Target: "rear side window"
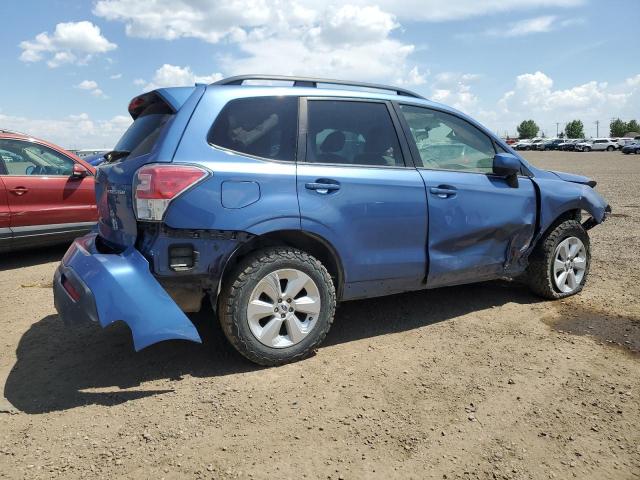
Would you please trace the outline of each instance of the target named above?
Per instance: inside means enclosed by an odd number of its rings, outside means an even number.
[[[130,152],[129,156],[132,158],[149,153],[155,144],[164,126],[174,114],[173,110],[162,100],[156,96],[156,100],[147,105],[125,132],[113,150]]]
[[[288,161],[294,161],[296,150],[298,97],[253,97],[234,100],[228,103],[219,114],[208,135],[208,142],[215,146],[225,148],[243,154],[275,160]]]
[[[315,163],[374,166],[405,166],[397,135],[387,107],[384,103],[335,100],[308,100],[308,111],[307,161]]]

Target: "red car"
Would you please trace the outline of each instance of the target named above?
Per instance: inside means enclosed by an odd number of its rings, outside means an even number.
[[[66,242],[90,230],[95,225],[97,218],[94,189],[95,168],[73,154],[53,144],[21,134],[0,129],[0,251],[15,250],[43,245]]]

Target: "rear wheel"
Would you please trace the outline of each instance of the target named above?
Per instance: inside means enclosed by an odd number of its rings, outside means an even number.
[[[607,149],[607,151],[614,151],[615,149],[616,148],[612,146],[608,146]]]
[[[583,151],[585,152],[589,152],[591,151],[591,147],[584,147]]]
[[[291,362],[305,357],[323,341],[333,321],[336,303],[336,295],[332,280],[325,267],[315,258],[297,249],[282,247],[258,251],[241,261],[222,290],[219,302],[219,317],[223,331],[234,347],[248,359],[261,365],[272,366]]]
[[[580,292],[586,282],[590,264],[590,247],[588,234],[579,222],[574,220],[568,220],[559,224],[544,236],[533,251],[527,271],[528,284],[533,292],[545,298],[556,299],[567,297]]]

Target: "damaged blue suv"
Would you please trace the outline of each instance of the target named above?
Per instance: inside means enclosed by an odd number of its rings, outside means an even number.
[[[337,302],[493,279],[523,277],[537,295],[554,300],[578,293],[586,282],[590,264],[589,229],[604,221],[610,209],[589,178],[535,168],[484,127],[458,111],[397,87],[311,78],[254,75],[228,78],[210,85],[159,89],[134,98],[128,108],[134,122],[96,172],[96,191],[99,219],[96,231],[74,241],[54,275],[55,307],[66,322],[92,321],[104,327],[119,320],[129,325],[136,350],[166,339],[202,340],[185,312],[197,312],[208,297],[228,339],[242,355],[261,365],[276,365],[302,358],[322,342],[332,323]]]

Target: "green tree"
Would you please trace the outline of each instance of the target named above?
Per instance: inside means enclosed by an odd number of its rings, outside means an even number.
[[[627,124],[627,132],[624,133],[635,132],[640,132],[640,124],[634,119],[635,120],[630,120]]]
[[[520,139],[529,139],[534,137],[538,134],[539,129],[538,125],[532,120],[524,120],[517,128],[518,134]]]
[[[628,131],[628,124],[620,119],[618,118],[611,121],[610,126],[610,137],[621,137],[625,135]]]
[[[576,119],[571,121],[567,123],[565,127],[565,131],[567,138],[572,138],[577,139],[585,137],[584,130],[584,126],[581,120]]]

